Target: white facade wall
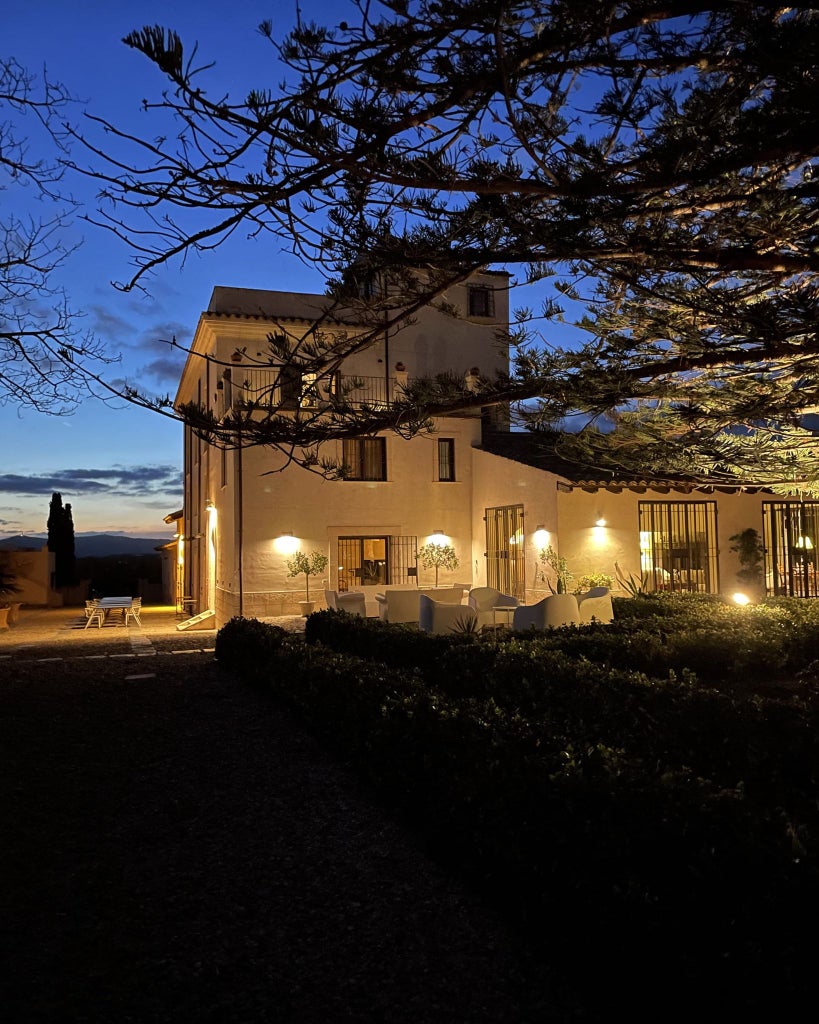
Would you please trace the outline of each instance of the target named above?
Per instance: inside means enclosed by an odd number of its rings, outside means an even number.
[[[566,558],[570,569],[577,577],[589,573],[615,574],[615,562],[627,574],[640,578],[639,522],[638,507],[640,502],[659,502],[715,501],[717,506],[717,539],[720,591],[731,594],[737,588],[736,573],[741,568],[736,554],[730,551],[730,537],[751,526],[762,535],[762,501],[772,496],[750,493],[695,492],[688,494],[672,490],[647,488],[643,493],[627,489],[615,492],[602,489],[590,492],[576,487],[573,491],[558,493],[558,514],[559,554]],[[606,526],[595,525],[600,517],[606,520]]]
[[[242,510],[240,531],[236,498],[237,486],[212,487],[217,512],[214,545],[216,560],[215,578],[217,621],[239,613],[239,589],[244,616],[297,614],[299,601],[305,597],[305,577],[289,578],[279,538],[291,533],[303,552],[321,551],[330,559],[324,577],[310,577],[310,598],[323,605],[323,589],[338,589],[338,539],[344,536],[390,536],[417,537],[419,547],[437,530],[443,530],[462,562],[458,570],[439,572],[439,585],[461,582],[468,587],[473,583],[468,553],[472,550],[472,489],[470,469],[472,446],[479,438],[479,420],[473,417],[437,421],[438,433],[406,441],[394,435],[387,435],[387,481],[328,480],[295,466],[273,474],[274,454],[264,449],[249,449],[242,454]],[[437,481],[437,438],[454,439],[456,481]],[[434,583],[434,570],[419,568],[418,585]],[[234,479],[238,455],[230,454]],[[240,581],[238,539],[241,532],[241,577]]]
[[[543,583],[537,579],[539,550],[550,543],[555,547],[558,527],[557,478],[553,475],[500,456],[477,450],[473,452],[473,483],[475,499],[472,516],[473,548],[473,564],[476,568],[476,585],[486,586],[486,530],[484,517],[486,508],[522,505],[524,514],[525,572],[526,603],[532,603],[548,593]],[[544,527],[547,535],[534,536],[538,527]]]
[[[196,612],[214,608],[219,626],[233,615],[270,615],[298,613],[298,601],[304,597],[304,577],[288,578],[279,536],[292,532],[302,552],[323,551],[330,559],[325,577],[310,580],[310,597],[323,601],[323,589],[338,589],[338,538],[344,536],[415,536],[420,548],[435,530],[443,530],[462,561],[458,571],[439,573],[439,583],[473,583],[472,448],[480,439],[479,410],[436,422],[437,433],[408,440],[387,433],[387,479],[383,481],[328,481],[295,465],[281,468],[280,455],[269,449],[251,448],[223,453],[185,430],[185,502],[184,521],[186,577]],[[208,406],[221,415],[228,390],[223,374],[229,369],[231,389],[241,386],[245,366],[258,371],[269,357],[268,335],[283,332],[295,340],[310,332],[312,317],[326,301],[323,297],[237,289],[215,289],[210,309],[200,320],[177,394],[176,404],[193,401]],[[486,378],[508,368],[508,350],[496,333],[508,323],[507,275],[489,273],[476,275],[471,282],[494,289],[494,318],[461,319],[427,307],[343,364],[344,375],[384,379],[391,386],[399,363],[410,379],[449,371],[461,376],[476,366]],[[455,441],[455,481],[438,481],[437,438],[449,437]],[[455,286],[442,300],[467,311],[467,285]],[[328,321],[321,330],[354,336],[356,328]],[[434,582],[434,572],[418,568],[418,584]],[[328,444],[323,454],[341,459],[341,445]]]

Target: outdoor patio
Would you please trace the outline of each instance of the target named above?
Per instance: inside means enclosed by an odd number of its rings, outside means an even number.
[[[17,623],[0,632],[0,661],[11,658],[36,660],[117,657],[149,657],[157,654],[194,652],[213,653],[216,629],[197,629],[179,630],[178,626],[183,621],[173,606],[143,606],[140,626],[132,621],[127,627],[117,620],[107,620],[101,628],[85,628],[86,620],[83,608],[27,608],[23,605]],[[264,620],[295,632],[303,631],[305,620],[300,616],[284,616]]]

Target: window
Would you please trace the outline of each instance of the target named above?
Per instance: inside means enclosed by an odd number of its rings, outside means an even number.
[[[355,536],[351,537],[338,537],[338,591],[346,591],[366,585],[387,585],[390,581],[388,554],[388,538],[383,536],[376,537]]]
[[[762,507],[764,528],[764,562],[766,593],[771,596],[819,597],[819,502],[783,502],[764,502]]]
[[[417,536],[340,536],[338,540],[338,591],[354,590],[364,586],[410,583],[417,575]]]
[[[494,300],[494,294],[491,288],[483,286],[468,286],[468,315],[472,317],[491,317],[495,315]]]
[[[451,482],[455,481],[455,443],[453,438],[440,438],[438,441],[438,481]]]
[[[346,470],[346,479],[355,480],[386,480],[386,439],[381,437],[344,440],[342,460]]]
[[[716,541],[716,502],[639,502],[639,534],[641,573],[649,590],[681,591],[712,593],[719,592]]]

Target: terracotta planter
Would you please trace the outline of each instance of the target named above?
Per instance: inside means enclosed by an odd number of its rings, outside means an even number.
[[[10,609],[7,607],[2,607],[0,610],[0,630],[9,628],[8,617]]]
[[[299,601],[300,612],[302,616],[306,617],[313,613],[315,609],[315,601],[312,600],[308,601]]]

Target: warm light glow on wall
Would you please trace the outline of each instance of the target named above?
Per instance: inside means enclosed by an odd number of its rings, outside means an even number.
[[[440,530],[435,530],[429,537],[429,542],[435,545],[444,546],[448,544],[449,540],[448,536]]]
[[[282,534],[274,540],[274,549],[280,554],[288,556],[293,554],[299,549],[299,539],[289,532]]]
[[[543,525],[538,525],[533,534],[533,543],[540,549],[547,547],[549,544],[550,538],[550,534]]]
[[[639,540],[641,568],[641,572],[647,572],[651,571],[653,567],[652,548],[652,535],[650,531],[640,531]]]
[[[600,516],[596,521],[595,526],[602,528],[606,526],[607,522],[604,517]]]

